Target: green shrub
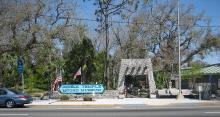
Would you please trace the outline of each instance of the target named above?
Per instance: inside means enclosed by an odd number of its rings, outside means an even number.
[[[29,94],[40,93],[44,93],[45,91],[41,89],[33,88],[31,89],[26,89],[25,92]]]
[[[84,101],[92,101],[92,96],[90,95],[85,95],[83,98]]]
[[[148,94],[149,91],[145,89],[141,89],[139,93],[139,96],[142,97],[146,98],[149,97],[149,92]]]
[[[43,95],[39,93],[33,93],[32,96],[35,97],[41,97]]]
[[[61,95],[60,98],[60,100],[69,100],[69,96],[67,95]]]
[[[157,89],[160,89],[167,88],[168,83],[167,85],[168,81],[169,83],[169,78],[168,73],[167,73],[163,71],[158,71],[154,73],[154,76]]]
[[[68,96],[71,97],[69,98],[76,100],[78,99],[78,96],[76,94],[72,94]]]

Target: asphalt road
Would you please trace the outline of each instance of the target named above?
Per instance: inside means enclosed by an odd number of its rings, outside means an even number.
[[[80,107],[68,106],[35,106],[23,108],[14,108],[12,109],[0,108],[0,117],[220,117],[220,106],[192,106],[188,107],[184,106],[179,106],[172,105],[174,106],[153,107],[148,107],[145,105],[138,105],[123,106],[117,105],[115,106],[84,106]]]

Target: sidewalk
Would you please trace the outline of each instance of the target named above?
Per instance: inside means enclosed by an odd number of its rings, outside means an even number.
[[[190,99],[177,100],[175,99],[158,99],[140,98],[127,98],[123,99],[95,99],[94,101],[90,101],[74,100],[70,100],[64,101],[49,99],[51,100],[36,100],[31,104],[27,104],[30,105],[118,105],[135,104],[143,104],[153,106],[160,106],[174,104],[191,104],[212,102],[214,101],[205,101]]]

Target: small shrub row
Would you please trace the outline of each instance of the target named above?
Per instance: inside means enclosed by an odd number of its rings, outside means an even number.
[[[61,95],[60,98],[60,100],[69,100],[69,96],[67,95]]]
[[[32,97],[41,97],[43,95],[39,93],[34,93],[30,95],[32,95]]]
[[[90,95],[84,95],[83,97],[83,101],[92,101],[93,99],[94,98]],[[60,100],[69,100],[70,98],[70,96],[68,95],[62,95],[58,98],[60,98]]]

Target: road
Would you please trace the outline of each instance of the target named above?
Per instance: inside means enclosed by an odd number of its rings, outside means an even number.
[[[145,105],[139,105],[133,106],[135,105],[126,106],[114,105],[112,106],[83,106],[79,107],[69,106],[35,106],[23,108],[14,108],[12,109],[0,108],[0,117],[220,117],[220,106],[182,106],[178,105],[158,107],[149,107]]]

